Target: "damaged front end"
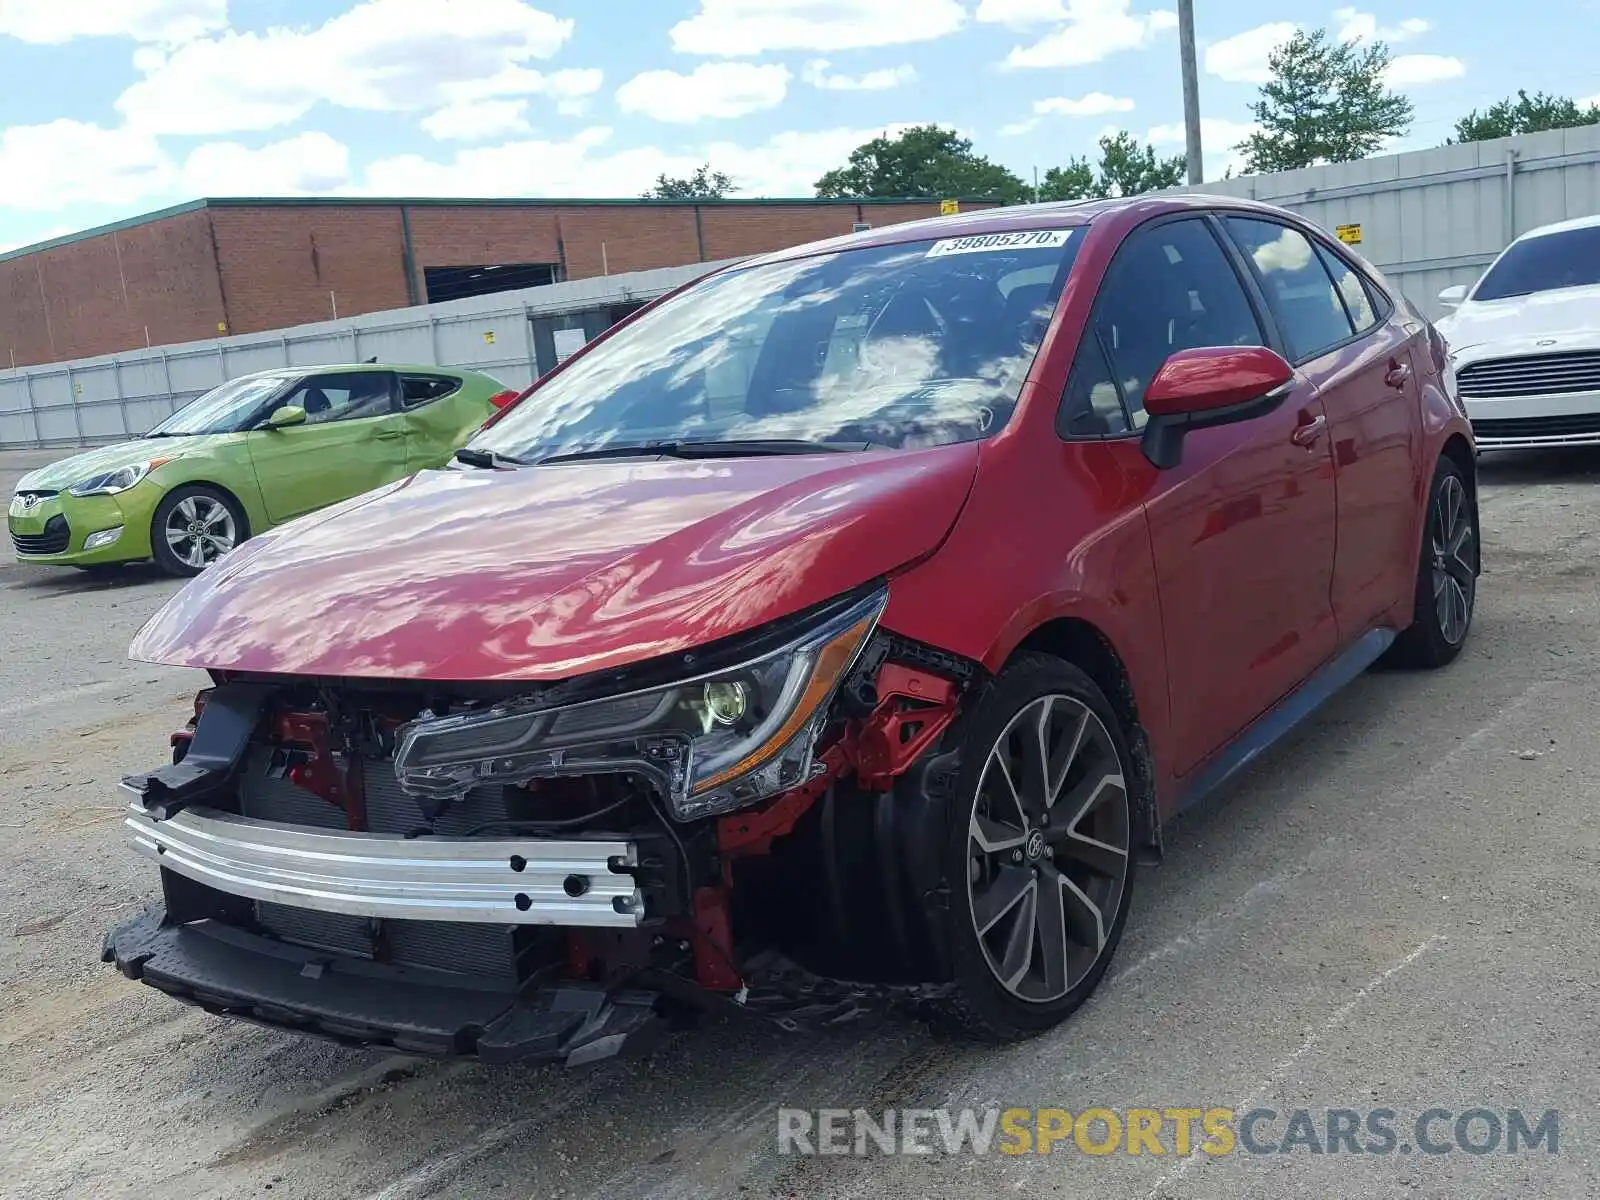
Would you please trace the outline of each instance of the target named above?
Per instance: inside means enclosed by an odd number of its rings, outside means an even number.
[[[131,844],[160,867],[165,902],[110,934],[103,956],[127,975],[214,1012],[368,1045],[429,1054],[582,1062],[643,1049],[673,1019],[706,1011],[751,1017],[791,1028],[849,1018],[885,1000],[926,998],[949,973],[929,909],[940,905],[936,842],[952,764],[938,750],[977,668],[879,629],[887,591],[877,585],[730,643],[631,669],[538,688],[216,676],[164,767],[125,779]]]

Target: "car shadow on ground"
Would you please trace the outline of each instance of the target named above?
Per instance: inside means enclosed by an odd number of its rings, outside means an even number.
[[[150,562],[132,563],[104,569],[86,570],[70,567],[50,567],[0,561],[0,588],[43,596],[135,588],[175,581]]]
[[[1496,450],[1482,452],[1478,460],[1478,472],[1481,482],[1499,485],[1524,485],[1546,483],[1577,483],[1600,484],[1600,447],[1566,447],[1546,450]]]

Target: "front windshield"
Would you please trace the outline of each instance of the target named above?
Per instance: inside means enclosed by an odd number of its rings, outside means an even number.
[[[1472,297],[1473,301],[1489,301],[1548,290],[1600,284],[1600,225],[1531,237],[1512,244],[1480,281]]]
[[[238,431],[271,395],[282,388],[292,377],[275,375],[240,378],[222,384],[180,408],[144,436],[175,436],[209,434]]]
[[[702,281],[593,348],[475,439],[472,445],[524,463],[566,453],[677,442],[788,440],[907,448],[983,438],[1008,421],[1082,239],[1077,228],[982,235],[858,249],[734,270]]]

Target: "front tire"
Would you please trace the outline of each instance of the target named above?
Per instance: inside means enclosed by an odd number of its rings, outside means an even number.
[[[1091,995],[1109,965],[1126,921],[1133,885],[1134,771],[1125,736],[1101,690],[1082,670],[1051,656],[1028,655],[1007,668],[975,709],[963,740],[959,785],[950,812],[944,859],[954,993],[938,1008],[941,1021],[964,1035],[990,1042],[1013,1042],[1043,1032],[1064,1020]]]
[[[1448,664],[1459,654],[1468,636],[1475,607],[1480,545],[1476,509],[1461,468],[1450,458],[1441,456],[1431,485],[1418,569],[1412,625],[1402,633],[1391,648],[1390,659],[1396,666],[1438,668]]]
[[[204,485],[185,485],[174,489],[163,498],[152,519],[151,534],[152,555],[158,566],[169,575],[184,577],[197,575],[231,550],[249,535],[244,515],[234,500],[220,490]]]

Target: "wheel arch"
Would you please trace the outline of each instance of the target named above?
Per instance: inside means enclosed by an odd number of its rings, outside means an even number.
[[[1080,617],[1055,617],[1034,628],[1012,650],[1006,660],[1007,664],[1026,654],[1044,653],[1074,665],[1090,677],[1106,698],[1123,729],[1139,776],[1136,789],[1137,820],[1146,861],[1158,861],[1161,854],[1160,824],[1156,799],[1156,769],[1148,735],[1141,721],[1139,703],[1130,672],[1110,638],[1097,625]]]
[[[1441,446],[1440,456],[1450,459],[1460,470],[1467,489],[1468,499],[1472,509],[1474,524],[1478,522],[1478,496],[1476,455],[1467,438],[1459,432],[1453,432]],[[1482,540],[1481,532],[1474,542],[1474,567],[1481,571],[1481,556]]]

